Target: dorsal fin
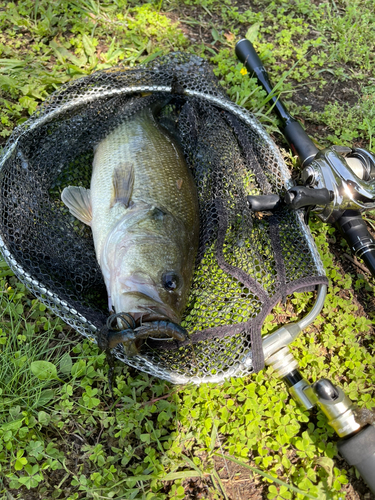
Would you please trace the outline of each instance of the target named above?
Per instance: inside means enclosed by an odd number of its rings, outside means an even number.
[[[82,187],[72,186],[67,186],[61,194],[61,198],[63,202],[68,208],[71,214],[78,219],[87,225],[91,225],[92,219],[92,210],[91,201],[90,190]]]

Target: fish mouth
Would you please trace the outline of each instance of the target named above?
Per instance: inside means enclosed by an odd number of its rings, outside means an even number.
[[[134,319],[137,326],[154,321],[171,321],[175,323],[179,323],[181,318],[178,315],[171,307],[161,302],[155,300],[142,292],[132,291],[133,292],[122,293],[120,299],[117,304],[114,303],[116,313],[121,313],[130,314]]]

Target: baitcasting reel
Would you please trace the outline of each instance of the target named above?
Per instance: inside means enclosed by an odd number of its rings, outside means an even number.
[[[302,208],[309,207],[323,222],[336,223],[346,210],[370,210],[375,208],[375,155],[362,148],[351,148],[340,146],[333,146],[319,151],[314,158],[310,160],[301,173],[299,181],[302,185],[292,186],[281,199],[278,195],[248,196],[248,201],[252,209],[256,211],[273,210],[282,201],[291,208],[296,210]]]
[[[325,222],[335,223],[343,214],[344,210],[367,210],[375,208],[375,155],[362,148],[349,148],[338,146],[335,146],[319,151],[311,163],[302,170],[300,178],[304,186],[296,186],[290,189],[283,200],[292,208],[296,209],[308,206],[314,206],[313,211]]]
[[[288,112],[279,98],[275,96],[267,73],[251,43],[246,39],[241,39],[236,46],[236,55],[244,64],[250,75],[254,75],[271,98],[275,111],[282,123],[280,129],[294,153],[298,156],[303,167],[300,183],[304,185],[291,187],[282,198],[275,194],[247,197],[249,205],[253,211],[264,211],[273,210],[283,202],[293,209],[307,208],[306,217],[312,211],[325,222],[333,223],[340,229],[354,254],[363,259],[371,274],[375,277],[375,242],[361,216],[362,211],[375,208],[375,155],[365,149],[334,146],[320,151],[298,122]]]

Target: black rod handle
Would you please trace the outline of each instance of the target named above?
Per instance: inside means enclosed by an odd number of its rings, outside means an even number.
[[[250,75],[255,74],[257,78],[269,96],[272,96],[271,101],[275,106],[275,110],[283,122],[286,123],[292,119],[291,115],[287,111],[282,103],[273,93],[273,87],[270,82],[268,74],[263,65],[259,57],[250,41],[246,39],[242,39],[236,44],[235,51],[237,58],[243,63]]]
[[[366,224],[361,215],[358,211],[346,210],[341,217],[337,220],[336,225],[340,230],[347,241],[353,253],[362,259],[373,276],[375,276],[375,241],[369,232]]]
[[[278,116],[281,120],[283,124],[281,130],[284,136],[288,142],[292,150],[299,158],[303,166],[307,165],[312,161],[319,150],[304,130],[298,121],[293,118],[287,111],[280,99],[273,94],[273,88],[271,84],[267,73],[259,57],[250,41],[246,39],[242,39],[236,45],[235,52],[239,60],[244,64],[250,75],[254,74],[267,93],[271,96],[271,101]]]

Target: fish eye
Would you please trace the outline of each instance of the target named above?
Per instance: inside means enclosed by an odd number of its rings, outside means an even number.
[[[163,274],[162,279],[163,286],[166,290],[171,291],[173,291],[177,289],[179,285],[180,280],[177,274],[173,272],[167,272]]]

